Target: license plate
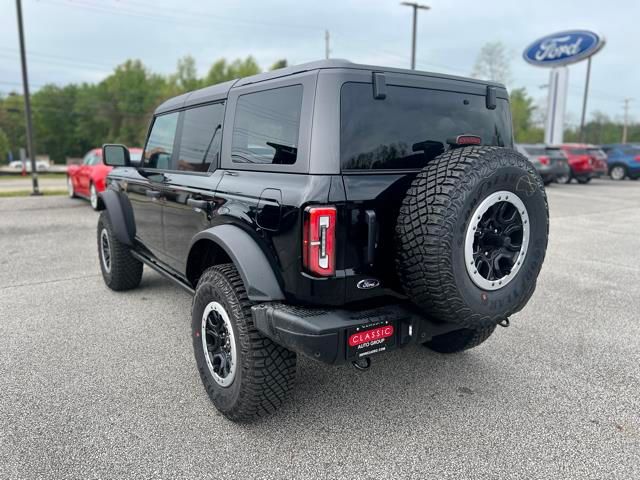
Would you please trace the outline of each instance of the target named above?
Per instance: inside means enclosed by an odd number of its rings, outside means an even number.
[[[396,327],[394,322],[390,321],[383,321],[377,323],[351,329],[347,333],[347,358],[359,358],[378,353],[386,352],[396,347]]]

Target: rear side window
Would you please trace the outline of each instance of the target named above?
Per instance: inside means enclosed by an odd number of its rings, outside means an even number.
[[[154,121],[144,152],[144,167],[166,170],[172,169],[171,161],[174,141],[179,113],[175,112],[173,113],[157,116]]]
[[[447,140],[463,134],[479,135],[483,145],[512,146],[512,134],[508,101],[497,98],[497,109],[487,110],[485,96],[388,85],[386,98],[382,100],[373,99],[372,84],[358,83],[344,83],[341,92],[341,126],[340,153],[342,169],[396,169],[421,168],[429,161],[449,148]]]
[[[303,90],[302,84],[242,95],[238,98],[232,137],[232,148],[231,155],[233,163],[281,164],[289,165],[296,163]]]
[[[205,172],[217,169],[224,112],[224,104],[218,103],[189,109],[184,112],[179,154],[176,169],[183,171]]]

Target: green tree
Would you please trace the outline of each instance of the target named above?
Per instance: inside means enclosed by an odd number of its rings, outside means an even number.
[[[277,61],[268,69],[271,70],[271,71],[283,68],[286,68],[288,65],[288,63],[286,59],[281,59]]]
[[[508,84],[511,80],[511,71],[509,55],[507,48],[501,41],[489,42],[482,46],[475,63],[471,75],[472,77],[487,80]]]
[[[32,97],[34,134],[38,152],[46,153],[56,162],[63,163],[66,156],[78,156],[82,155],[75,140],[74,135],[78,119],[70,105],[75,105],[77,90],[76,85],[69,85],[63,88],[53,85],[46,85],[37,91]]]
[[[166,81],[162,76],[150,73],[139,60],[129,60],[123,64],[117,67],[114,73],[101,82],[98,86],[98,98],[94,100],[94,106],[108,121],[109,129],[107,135],[110,141],[121,143],[131,146],[139,146],[143,142],[149,120],[156,106],[161,102],[163,93],[166,89]]]
[[[224,59],[220,59],[213,64],[206,76],[204,80],[204,85],[213,85],[235,79],[253,75],[260,73],[261,69],[253,58],[254,57],[249,56],[245,60],[237,59],[230,64]]]
[[[514,137],[515,141],[519,143],[538,143],[543,141],[544,137],[543,129],[534,126],[533,121],[533,115],[536,108],[534,104],[534,100],[528,95],[525,88],[519,88],[511,91],[510,96],[510,103],[512,118]]]
[[[5,133],[9,139],[10,151],[17,157],[20,148],[25,148],[26,144],[26,140],[24,108],[23,96],[15,93],[11,93],[0,101],[0,127]]]
[[[178,60],[176,73],[169,78],[169,87],[172,91],[173,95],[197,89],[201,87],[201,80],[198,80],[195,59],[191,56],[186,56]]]
[[[7,136],[4,131],[0,128],[0,164],[4,164],[8,159],[8,154],[10,150],[9,140]]]

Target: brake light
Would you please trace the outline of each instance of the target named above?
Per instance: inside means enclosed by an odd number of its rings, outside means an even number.
[[[638,155],[634,157],[635,162],[640,162],[640,155]]]
[[[310,273],[319,276],[331,276],[335,274],[335,239],[336,207],[307,207],[305,211],[303,231],[303,264],[306,270]]]
[[[539,162],[543,165],[549,165],[550,161],[550,157],[548,156],[539,156],[538,158]]]

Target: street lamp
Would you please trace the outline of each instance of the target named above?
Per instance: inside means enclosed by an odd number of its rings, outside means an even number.
[[[431,7],[413,2],[401,2],[401,5],[408,6],[413,8],[413,19],[412,42],[411,67],[412,70],[415,70],[416,46],[416,41],[417,19],[417,13],[418,9],[426,10],[430,10]]]

